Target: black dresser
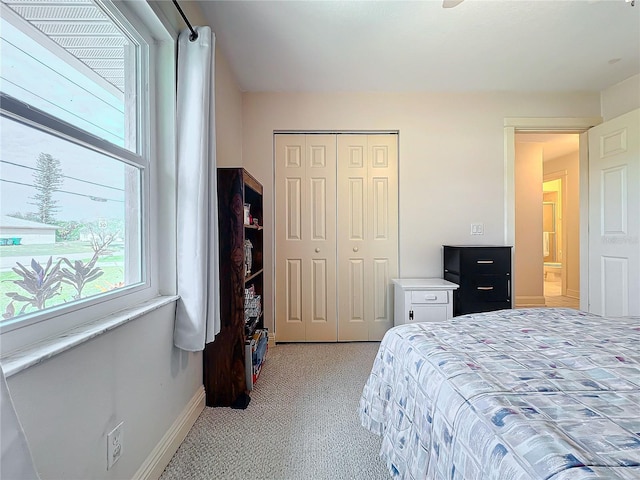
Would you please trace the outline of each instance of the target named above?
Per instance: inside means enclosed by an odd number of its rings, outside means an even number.
[[[444,245],[443,270],[443,278],[460,286],[453,292],[453,312],[454,316],[472,313],[512,308],[511,277],[511,246],[456,246]]]

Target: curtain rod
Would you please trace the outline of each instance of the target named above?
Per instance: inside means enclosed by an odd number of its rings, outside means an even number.
[[[176,8],[182,17],[187,26],[191,32],[190,37],[189,35],[189,40],[193,42],[194,41],[198,38],[198,34],[194,29],[176,0],[173,0],[173,3]]]

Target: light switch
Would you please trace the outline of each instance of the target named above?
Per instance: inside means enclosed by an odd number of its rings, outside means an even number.
[[[484,224],[482,223],[472,223],[471,226],[471,235],[483,235],[484,233]]]

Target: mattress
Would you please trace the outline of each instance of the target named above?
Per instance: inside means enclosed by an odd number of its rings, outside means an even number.
[[[640,479],[640,319],[608,319],[572,309],[535,309],[507,310],[460,316],[446,322],[409,324],[391,328],[383,339],[360,400],[359,413],[362,425],[382,438],[380,454],[393,477],[405,479],[504,479],[586,480],[591,479]]]

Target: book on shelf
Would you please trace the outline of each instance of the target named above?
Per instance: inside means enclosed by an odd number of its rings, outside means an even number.
[[[268,347],[268,329],[256,329],[250,337],[247,337],[245,344],[245,372],[247,389],[252,390],[260,375],[262,367],[266,358]]]

